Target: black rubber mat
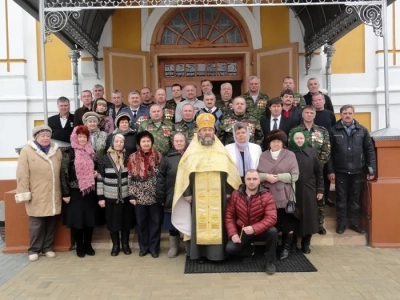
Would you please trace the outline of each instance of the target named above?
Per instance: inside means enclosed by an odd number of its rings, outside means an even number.
[[[242,258],[234,257],[230,257],[223,261],[219,262],[206,261],[204,264],[199,264],[197,260],[192,260],[186,257],[186,259],[184,274],[205,273],[225,273],[248,272],[265,272],[265,261],[263,253],[263,247],[256,246],[256,250],[251,262],[243,263]],[[277,272],[317,272],[317,270],[314,266],[300,250],[298,249],[296,253],[291,253],[288,259],[282,261],[278,260],[276,262],[276,266]]]

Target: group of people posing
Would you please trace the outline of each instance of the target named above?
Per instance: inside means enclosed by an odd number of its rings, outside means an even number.
[[[94,100],[90,91],[83,91],[81,95],[82,107],[77,109],[74,115],[69,114],[69,100],[63,96],[58,99],[60,114],[49,118],[48,125],[33,128],[33,139],[22,150],[18,161],[16,202],[25,202],[29,217],[30,235],[29,260],[36,261],[41,253],[49,257],[55,257],[53,249],[56,217],[62,210],[64,224],[70,228],[76,244],[76,252],[79,257],[96,254],[91,244],[94,226],[107,224],[113,245],[110,255],[117,256],[121,250],[126,254],[132,254],[129,244],[130,231],[136,225],[141,258],[148,254],[155,258],[159,256],[161,228],[169,230],[170,247],[168,257],[177,257],[180,247],[180,235],[183,234],[188,256],[202,263],[207,259],[214,261],[223,259],[228,255],[242,255],[247,262],[254,253],[253,242],[261,240],[266,242],[266,273],[274,274],[278,231],[282,233],[282,247],[278,259],[286,259],[297,247],[297,238],[301,237],[301,250],[309,254],[312,233],[326,234],[323,226],[325,202],[331,203],[328,197],[331,179],[336,181],[337,233],[343,233],[347,226],[360,233],[364,231],[359,227],[360,197],[363,180],[373,179],[376,169],[375,154],[369,132],[354,119],[354,106],[346,105],[340,109],[341,119],[336,122],[331,101],[321,92],[315,78],[309,80],[310,97],[303,97],[293,92],[293,78],[287,77],[283,82],[284,89],[279,97],[271,99],[260,91],[260,79],[250,76],[248,93],[232,99],[232,87],[229,83],[221,84],[221,95],[212,94],[212,83],[205,80],[202,99],[197,98],[195,88],[189,85],[184,88],[186,99],[182,99],[182,89],[178,84],[172,87],[174,98],[167,101],[165,90],[157,89],[154,100],[148,87],[128,94],[128,106],[122,103],[122,93],[116,90],[112,92],[113,104],[104,99],[104,89],[97,84],[93,90]],[[51,139],[71,142],[71,148],[63,153]],[[294,201],[296,208],[293,213],[286,207]],[[365,167],[370,171],[366,176]]]

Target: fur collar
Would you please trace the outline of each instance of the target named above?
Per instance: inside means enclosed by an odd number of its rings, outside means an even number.
[[[33,140],[29,140],[28,143],[29,146],[35,150],[37,154],[43,158],[43,159],[48,160],[53,156],[55,155],[59,147],[57,143],[51,142],[50,148],[48,153],[47,155],[37,147]]]

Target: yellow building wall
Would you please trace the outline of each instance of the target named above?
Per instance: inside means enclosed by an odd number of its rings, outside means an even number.
[[[356,111],[355,116],[355,118],[359,123],[367,128],[370,133],[371,131],[371,113],[369,112],[363,112],[357,113]],[[340,120],[341,118],[339,113],[335,113],[336,120]]]
[[[333,74],[365,73],[365,26],[366,25],[362,24],[347,34],[334,44],[336,49],[336,51],[333,57],[331,69]]]
[[[278,45],[290,43],[290,33],[289,10],[287,7],[283,6],[264,6],[260,8],[260,23],[262,39],[262,47],[264,48],[273,47]]]
[[[141,51],[141,13],[140,9],[120,9],[115,12],[112,16],[112,47],[116,48],[134,50]]]
[[[58,38],[53,34],[50,36],[52,40],[45,44],[46,58],[45,56],[46,64],[46,80],[49,81],[72,80],[72,69],[71,62],[69,56],[69,48]],[[36,22],[36,31],[37,53],[38,80],[38,81],[42,81],[41,56],[40,28],[39,22]]]

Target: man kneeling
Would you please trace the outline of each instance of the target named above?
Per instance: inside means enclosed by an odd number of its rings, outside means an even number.
[[[226,247],[226,253],[233,255],[245,256],[244,262],[250,261],[254,251],[252,243],[256,241],[266,241],[266,249],[265,253],[266,265],[266,274],[274,274],[276,271],[275,263],[277,242],[277,231],[274,226],[277,220],[277,213],[275,204],[272,196],[264,187],[260,185],[259,173],[255,170],[248,170],[245,176],[245,183],[232,193],[231,197],[227,204],[225,215],[225,224],[229,240]]]

